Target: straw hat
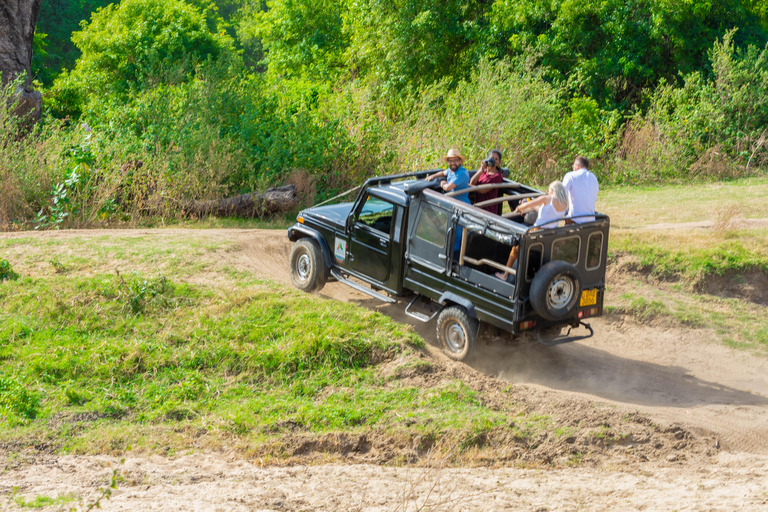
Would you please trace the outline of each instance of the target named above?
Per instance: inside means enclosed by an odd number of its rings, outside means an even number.
[[[449,149],[447,156],[444,157],[444,160],[447,162],[448,159],[453,158],[457,158],[461,161],[462,165],[466,159],[461,155],[459,151],[455,149]]]

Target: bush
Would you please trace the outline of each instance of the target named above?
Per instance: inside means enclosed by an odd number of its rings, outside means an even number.
[[[499,147],[504,153],[503,163],[512,169],[512,178],[531,180],[542,183],[563,173],[563,160],[570,158],[568,129],[563,122],[563,107],[559,90],[548,83],[535,71],[525,69],[508,62],[492,63],[485,61],[470,80],[461,82],[453,89],[446,81],[425,89],[401,121],[394,122],[390,140],[383,145],[392,155],[391,170],[443,167],[442,158],[449,148],[457,147],[467,159],[466,167],[472,168],[484,158],[489,150]]]
[[[28,420],[36,418],[39,410],[40,400],[37,395],[29,391],[15,379],[0,375],[0,413],[9,416],[23,420]]]
[[[768,162],[766,142],[768,119],[768,48],[760,50],[753,46],[740,50],[733,43],[734,32],[730,32],[712,47],[709,57],[713,72],[711,78],[699,71],[687,74],[681,87],[663,83],[654,91],[648,112],[629,123],[611,176],[615,181],[628,182],[690,179],[699,177],[720,179],[742,175]]]
[[[5,258],[0,261],[0,281],[9,280],[14,280],[18,279],[19,275],[14,272],[10,264]]]

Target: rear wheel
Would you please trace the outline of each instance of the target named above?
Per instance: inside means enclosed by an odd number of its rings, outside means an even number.
[[[298,288],[303,291],[310,292],[321,290],[325,284],[326,280],[325,266],[320,248],[314,240],[305,238],[296,242],[290,254],[290,272],[292,283]]]
[[[442,311],[438,317],[437,324],[437,336],[447,356],[458,361],[466,360],[473,352],[475,348],[478,330],[478,321],[470,317],[467,311],[463,307],[457,306],[450,306]]]
[[[582,288],[580,273],[574,265],[561,261],[553,261],[544,265],[535,275],[530,288],[530,298],[533,309],[541,317],[551,321],[559,321],[574,317],[579,304]]]

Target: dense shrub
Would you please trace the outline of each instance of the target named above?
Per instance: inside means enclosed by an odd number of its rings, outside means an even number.
[[[318,2],[274,0],[266,10],[249,3],[226,21],[216,13],[237,11],[238,0],[127,0],[97,10],[72,40],[82,54],[72,70],[62,72],[45,95],[45,120],[30,130],[15,119],[13,84],[0,91],[0,226],[52,228],[131,220],[143,215],[175,216],[184,200],[217,198],[284,183],[295,169],[314,182],[321,198],[373,175],[442,165],[441,157],[450,146],[460,148],[473,168],[491,148],[501,148],[514,177],[543,184],[563,174],[575,154],[590,156],[601,182],[632,183],[737,176],[765,165],[768,118],[768,55],[763,47],[768,20],[763,2],[678,3],[643,0],[604,3],[563,1],[445,2],[402,0],[389,4],[378,0]],[[265,51],[259,68],[250,68],[235,45]],[[40,34],[35,48],[59,52]],[[238,43],[221,30],[237,26]]]
[[[461,148],[470,168],[475,168],[491,149],[498,148],[504,152],[504,162],[512,171],[513,178],[531,180],[542,183],[562,174],[575,154],[598,156],[612,146],[620,118],[616,113],[600,110],[592,99],[575,98],[565,105],[561,90],[546,81],[539,72],[508,62],[485,62],[481,63],[473,76],[452,88],[445,82],[426,88],[407,115],[394,125],[388,147],[394,156],[393,167],[412,169],[444,165],[441,159],[449,147]]]
[[[768,121],[768,49],[761,50],[753,46],[743,50],[736,47],[731,33],[715,44],[709,53],[710,64],[713,71],[711,77],[699,71],[685,75],[683,85],[662,84],[652,95],[648,112],[629,123],[624,140],[611,164],[613,168],[612,179],[622,182],[645,182],[655,180],[676,180],[702,177],[719,178],[741,175],[764,165],[768,156],[766,141]]]

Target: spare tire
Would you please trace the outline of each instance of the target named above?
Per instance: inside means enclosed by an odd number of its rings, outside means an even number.
[[[582,291],[582,282],[579,270],[574,265],[561,261],[552,261],[542,266],[533,279],[530,290],[530,301],[535,312],[544,319],[552,321],[558,321],[575,317]]]

